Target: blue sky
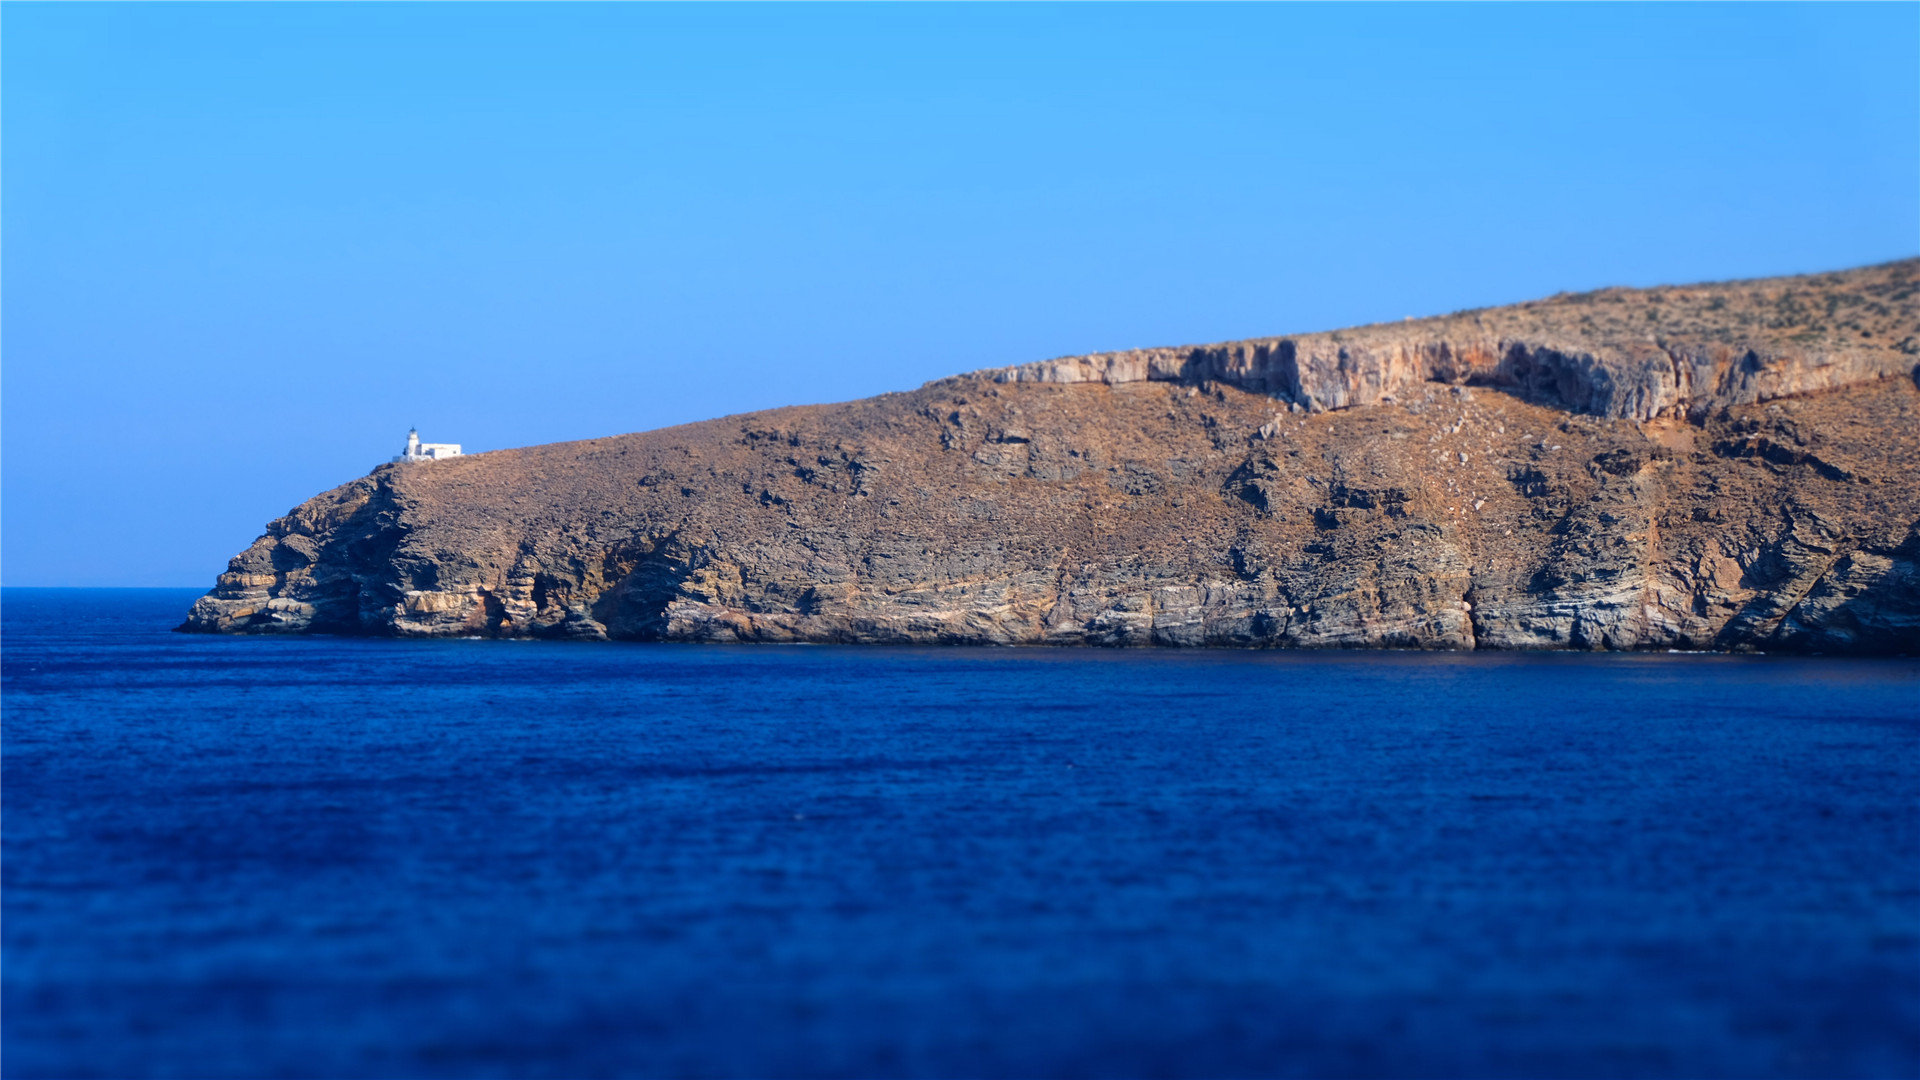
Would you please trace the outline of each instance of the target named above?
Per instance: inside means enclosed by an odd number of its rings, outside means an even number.
[[[0,384],[4,447],[0,579],[11,585],[206,585],[269,519],[393,454],[408,428],[478,450],[641,430],[778,405],[855,398],[974,368],[1079,352],[1309,330],[1521,300],[1562,290],[1803,272],[1883,261],[1920,252],[1920,5],[1212,6],[7,5],[0,9]]]

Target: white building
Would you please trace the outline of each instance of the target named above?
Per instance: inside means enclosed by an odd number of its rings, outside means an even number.
[[[462,452],[460,444],[446,444],[424,443],[419,440],[417,429],[410,429],[404,452],[392,458],[391,462],[398,463],[423,462],[441,460],[461,456]]]

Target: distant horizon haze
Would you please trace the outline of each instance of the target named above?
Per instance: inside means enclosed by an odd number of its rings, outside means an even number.
[[[1559,292],[1833,271],[1920,254],[1920,5],[1417,6],[1020,6],[9,5],[0,44],[0,263],[1,582],[10,587],[205,587],[272,517],[391,458],[411,428],[470,452],[639,431],[765,408],[861,398],[965,371],[1080,353],[1315,331],[1537,299]]]

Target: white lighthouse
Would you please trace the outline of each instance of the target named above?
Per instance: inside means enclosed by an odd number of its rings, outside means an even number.
[[[435,461],[462,456],[461,445],[455,444],[421,443],[416,429],[410,429],[405,447],[402,453],[391,458],[392,463],[409,463]]]

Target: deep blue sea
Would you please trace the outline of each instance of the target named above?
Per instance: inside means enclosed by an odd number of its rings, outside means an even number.
[[[6,590],[0,598],[4,722],[0,1065],[7,1077],[817,1076],[1072,1077],[1446,1076],[1911,1077],[1920,1074],[1920,662],[1700,656],[1004,650],[220,638],[172,634],[193,592]]]

